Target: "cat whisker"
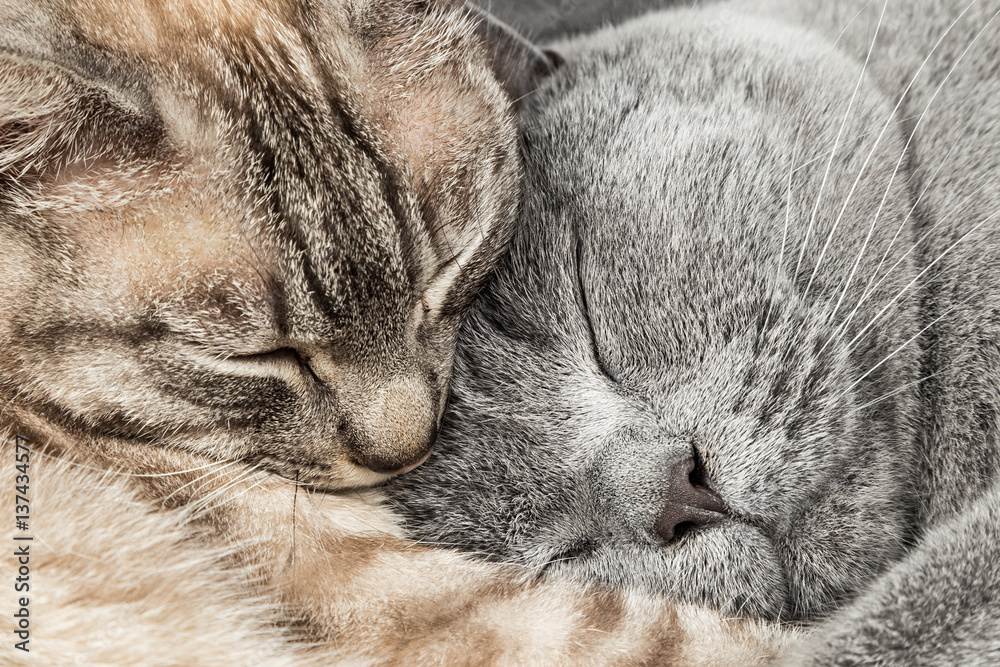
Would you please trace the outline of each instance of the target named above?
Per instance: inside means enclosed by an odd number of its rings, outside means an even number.
[[[485,560],[496,557],[496,554],[486,551],[468,549],[468,544],[461,542],[440,541],[410,537],[408,534],[407,541],[416,545],[432,548],[446,548],[460,550],[466,554],[472,555]],[[533,569],[537,569],[536,565],[525,566]]]
[[[841,335],[856,313],[858,309],[891,274],[913,250],[917,249],[926,237],[945,221],[951,213],[942,218],[911,247],[886,273],[874,286],[872,284],[884,265],[889,253],[924,196],[936,180],[948,158],[957,146],[962,137],[958,137],[952,144],[944,159],[929,179],[900,224],[882,256],[879,263],[869,278],[855,307],[844,321],[839,324],[820,350],[821,353],[831,343]]]
[[[826,254],[835,231],[839,225],[873,156],[891,124],[892,119],[900,108],[909,92],[931,58],[953,28],[965,15],[974,4],[973,0],[942,34],[914,73],[898,100],[862,165],[850,189],[817,262],[810,284],[815,277]],[[868,246],[899,170],[920,125],[948,77],[947,75],[931,97],[910,133],[898,159],[857,257],[839,298],[830,317],[834,318],[846,295]],[[961,61],[961,56],[952,69]]]
[[[941,314],[921,329],[915,334],[882,359],[848,386],[845,390],[836,395],[835,400],[839,399],[853,390],[859,384],[873,372],[888,361],[944,318],[979,294],[974,294],[961,301],[955,303]]]
[[[870,161],[890,124],[892,116],[902,103],[906,94],[905,90],[881,131],[860,169],[858,174],[850,189],[839,214],[831,228],[803,294],[804,298],[807,296],[816,277],[845,212],[858,185]],[[856,95],[865,75],[883,20],[888,1],[885,1],[865,62],[862,67],[861,75],[855,90]],[[818,198],[813,213],[814,218],[820,202]],[[821,197],[826,180],[826,176],[819,192]],[[843,122],[846,123],[846,116]]]
[[[923,188],[894,234],[876,268],[871,275],[862,293],[862,299],[867,298],[872,287],[872,283],[878,275],[892,248],[925,195],[929,190],[931,185],[935,183],[941,171],[962,138],[958,137],[952,144],[944,158]],[[889,275],[899,263],[897,261],[882,280]]]
[[[151,478],[168,477],[180,475],[207,469],[220,466],[225,462],[212,461],[204,465],[182,470],[173,471],[162,473],[129,473],[121,471],[113,471],[115,475],[125,476],[139,478]]]
[[[858,333],[847,345],[847,350],[853,350],[860,339],[899,299],[942,259],[946,256],[956,247],[965,241],[981,227],[1000,215],[1000,210],[983,219],[956,241],[938,255],[934,260],[930,262],[879,311]]]
[[[792,189],[791,185],[792,173],[789,177],[788,198],[786,206],[786,219],[782,242],[781,253],[779,257],[778,276],[780,276],[780,271],[783,264],[783,258],[786,245],[787,233],[790,221],[789,219]],[[791,171],[795,173],[821,159],[832,154],[832,151],[825,151],[818,154],[806,162],[800,164]],[[891,116],[888,124],[901,124],[907,121],[919,118],[919,116],[915,116],[893,120]],[[770,317],[773,306],[773,301],[769,306],[763,329],[765,330],[770,321]],[[858,138],[864,138],[876,134],[874,130],[863,134]],[[787,311],[783,320],[787,323],[792,315],[791,311]],[[781,359],[786,359],[792,347],[787,347]],[[796,134],[796,146],[801,132],[801,121]],[[832,340],[832,336],[820,351],[824,349]],[[776,278],[774,291],[776,291],[778,278]],[[793,145],[793,155],[796,149]],[[790,341],[795,339],[790,337]]]
[[[851,415],[865,410],[879,403],[895,396],[910,388],[915,387],[941,374],[946,369],[942,369],[934,373],[918,379],[908,382],[885,394],[862,405],[849,410],[846,414]]]
[[[40,450],[37,454],[45,458],[73,467],[96,472],[109,474],[115,477],[144,478],[160,478],[180,475],[207,469],[215,466],[228,465],[224,462],[212,461],[202,466],[181,470],[172,471],[160,473],[132,473],[121,470],[117,470],[110,468],[102,468],[91,466],[59,456],[53,455]]]
[[[802,267],[803,261],[816,220],[835,157],[843,137],[849,119],[860,91],[883,21],[888,2],[885,0],[870,44],[866,56],[846,110],[841,122],[835,139],[833,148],[830,153],[821,183],[810,214],[810,218],[801,245],[795,270],[792,275],[792,279],[797,279]],[[836,224],[827,239],[823,250],[806,287],[801,295],[804,302],[807,298],[817,272],[819,265],[836,229]],[[795,336],[790,339],[789,346],[800,337],[807,323],[804,319]],[[783,359],[790,350],[786,349]]]
[[[872,288],[864,293],[853,311],[838,328],[842,330],[848,325],[858,309],[874,292],[911,253],[919,248],[926,239],[944,223],[949,220],[952,215],[966,204],[969,200],[991,184],[992,181],[988,181],[982,185],[950,209],[948,213],[941,218],[908,249],[879,280]]]
[[[795,172],[795,159],[801,135],[802,122],[800,121],[797,126],[795,138],[790,158],[790,167],[787,181],[786,212],[781,245],[778,262],[777,270],[774,282],[774,292],[777,291],[782,269],[787,242],[787,238],[790,224],[792,193],[793,176]],[[772,295],[768,308],[763,327],[759,330],[758,335],[767,330],[773,309],[775,299]]]
[[[843,29],[834,41],[833,43],[834,47],[839,46],[840,41],[854,23],[871,5],[874,0],[868,0],[856,13]]]
[[[823,178],[812,210],[796,268],[795,277],[799,274],[803,257],[808,244],[810,234],[815,223],[824,192],[827,184],[834,159],[859,93],[876,43],[888,2],[885,0],[875,31],[859,76],[846,111],[840,125],[834,147],[826,166]],[[812,282],[811,278],[803,295],[803,299],[807,298]]]
[[[807,160],[798,164],[794,171],[797,173],[817,162],[825,158],[829,158],[833,151],[832,147],[830,150],[825,150],[815,153]],[[904,125],[909,122],[918,119],[920,114],[913,114],[913,115],[891,120],[889,125]],[[874,136],[878,130],[872,129],[860,133],[856,135],[859,140]],[[779,171],[775,169],[767,173],[774,175]]]
[[[945,84],[978,39],[1000,13],[998,10],[969,43],[937,87],[922,111],[908,138],[894,169],[885,193],[877,211],[862,249],[863,254],[882,210],[887,196],[905,156],[907,150],[911,144],[921,123]],[[952,29],[976,2],[973,0],[948,28],[942,35],[918,70],[900,98],[900,103],[913,84],[916,78],[934,51]],[[860,254],[833,314],[834,316],[844,297],[861,259]],[[856,309],[845,322],[849,323]],[[863,293],[862,301],[867,294]]]
[[[208,472],[189,481],[179,487],[166,496],[159,498],[161,505],[165,505],[167,501],[188,487],[215,474],[220,473],[228,468],[235,466],[238,462],[234,461],[230,461],[222,464],[217,468]],[[195,494],[204,487],[204,483],[195,490]]]
[[[221,497],[228,491],[234,487],[245,482],[260,471],[249,467],[240,471],[231,479],[205,496],[190,504],[188,507],[193,514],[200,514],[209,509],[217,498]],[[224,499],[220,505],[225,503],[228,499]]]
[[[193,510],[196,513],[209,513],[223,506],[234,502],[264,483],[268,480],[268,476],[260,476],[262,477],[236,494],[230,497],[225,498],[220,502],[214,505],[204,507],[200,509],[195,506]],[[294,531],[293,533],[293,548],[294,546]],[[240,481],[245,481],[249,476]]]
[[[753,590],[750,594],[745,597],[742,603],[736,612],[736,617],[741,617],[743,611],[748,604],[760,595],[765,585],[761,585]],[[734,599],[730,599],[730,603],[734,601]]]

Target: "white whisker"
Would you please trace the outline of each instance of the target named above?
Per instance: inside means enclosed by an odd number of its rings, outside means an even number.
[[[810,217],[795,273],[796,277],[801,267],[801,262],[808,244],[809,236],[816,219],[824,191],[827,184],[835,155],[844,133],[850,113],[853,108],[865,76],[883,20],[888,1],[885,0],[873,38],[869,46],[868,51],[846,112],[840,126],[833,150],[827,164],[823,179]],[[812,281],[811,278],[803,295],[803,300],[807,297]]]
[[[952,144],[949,150],[916,199],[896,231],[876,268],[870,277],[862,293],[861,299],[867,298],[872,287],[872,283],[878,275],[887,258],[889,253],[924,196],[928,192],[931,185],[937,178],[948,159],[961,140],[959,136]],[[899,263],[898,261],[875,286],[876,289]],[[941,223],[940,221],[935,225],[935,229]],[[914,248],[919,246],[919,243]]]
[[[893,397],[912,387],[916,386],[941,374],[943,370],[912,381],[905,383],[899,387],[876,398],[862,405],[856,407],[847,412],[847,414],[853,414],[867,409],[883,401]]]
[[[43,451],[37,453],[42,457],[74,467],[117,477],[142,478],[158,478],[175,476],[207,469],[216,466],[224,466],[229,464],[225,462],[215,461],[211,461],[202,466],[181,470],[172,471],[160,473],[131,473],[120,470],[90,466],[84,464],[64,457],[50,454]]]
[[[835,231],[843,217],[867,167],[891,124],[892,119],[898,111],[917,79],[940,45],[958,22],[962,19],[975,2],[973,0],[942,34],[914,73],[890,114],[878,137],[874,143],[849,191],[846,199],[836,220],[810,280],[810,285],[818,270]],[[922,121],[944,83],[944,80],[932,96],[911,131],[897,161],[890,179],[872,221],[864,241],[839,298],[830,316],[834,318],[845,297],[868,246],[906,153]]]
[[[914,138],[919,127],[941,90],[972,47],[993,21],[1000,13],[998,10],[989,20],[969,43],[949,70],[937,87],[929,100],[925,106],[909,136],[894,170],[891,178],[872,224],[872,227],[869,232],[869,238],[882,209],[886,198],[907,150]],[[941,42],[951,29],[976,2],[973,0],[959,16],[949,27],[938,41],[934,48]],[[856,307],[844,323],[849,323],[853,316],[857,311]],[[867,294],[862,294],[859,304],[864,300]],[[906,89],[908,91],[912,85],[913,81]],[[851,277],[853,278],[854,272],[852,269]],[[845,284],[845,294],[847,286]],[[867,246],[867,238],[865,244]],[[858,261],[860,263],[860,255]]]
[[[858,174],[850,189],[839,214],[831,228],[803,295],[807,295],[816,277],[838,227],[866,168],[890,125],[894,114],[899,108],[906,94],[905,90],[896,105],[875,141]],[[884,15],[888,0],[886,0],[876,28],[875,33],[864,64],[862,68],[862,78],[864,77]]]
[[[790,223],[791,209],[793,176],[795,172],[795,159],[801,132],[801,122],[799,122],[790,158],[790,166],[788,175],[785,218],[782,239],[774,285],[774,292],[778,289],[782,270]],[[773,295],[770,300],[762,331],[766,331],[769,324],[775,298]]]
[[[839,45],[840,41],[850,27],[862,14],[871,4],[874,0],[868,0],[856,13],[843,29],[834,41],[834,45],[835,47]]]
[[[223,464],[215,470],[212,470],[187,482],[176,489],[166,496],[159,499],[161,505],[163,505],[174,496],[188,487],[215,474],[219,473],[237,464],[234,460]],[[204,487],[204,483],[195,490],[195,494],[202,488]]]
[[[232,503],[266,482],[268,478],[267,476],[261,476],[261,478],[232,497],[226,498],[222,501],[214,505],[205,507],[201,510],[197,510],[205,513],[209,513],[228,503]]]
[[[835,398],[840,398],[848,393],[855,387],[872,373],[892,358],[928,330],[957,308],[965,304],[970,298],[954,304],[933,320],[876,364],[858,378]]]
[[[931,268],[954,248],[965,240],[982,225],[995,217],[999,211],[981,221],[971,229],[957,241],[945,250],[929,264],[888,303],[883,309],[879,311],[849,344],[848,347],[852,347],[858,338],[883,315],[896,300],[913,285]],[[935,230],[966,202],[991,182],[988,181],[962,201],[957,204],[915,243],[911,247],[893,266],[887,274],[876,284],[871,293],[887,278],[889,274]],[[842,335],[850,321],[869,295],[863,295],[848,318],[838,327],[834,334],[838,338]]]
[[[215,500],[224,494],[230,489],[246,481],[260,471],[254,468],[247,468],[240,471],[230,480],[214,490],[204,497],[189,505],[188,508],[191,512],[197,514],[207,510]]]

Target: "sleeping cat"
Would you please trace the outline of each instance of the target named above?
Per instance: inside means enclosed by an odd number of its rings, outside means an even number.
[[[399,2],[312,3],[80,1],[10,2],[0,5],[3,92],[0,172],[4,205],[0,278],[6,287],[0,314],[2,391],[17,393],[58,423],[114,436],[158,442],[221,459],[250,459],[279,474],[329,488],[373,483],[424,459],[433,441],[451,369],[455,329],[473,294],[504,248],[518,193],[519,164],[509,102],[473,39],[474,25],[460,5]]]
[[[533,567],[549,575],[648,589],[749,617],[825,622],[796,659],[811,664],[994,664],[1000,660],[1000,272],[1000,20],[997,0],[863,1],[749,0],[647,16],[623,26],[555,46],[567,62],[532,98],[523,113],[527,195],[512,250],[461,331],[451,403],[442,427],[439,450],[424,468],[396,482],[393,493],[411,535]]]
[[[0,444],[11,484],[0,507],[27,516],[22,529],[7,523],[7,544],[30,549],[29,603],[32,633],[21,648],[5,641],[2,662],[21,664],[439,664],[556,662],[643,664],[653,661],[759,663],[777,650],[785,636],[769,625],[738,622],[652,596],[535,580],[521,569],[491,565],[407,542],[367,486],[418,464],[430,449],[446,390],[457,323],[504,247],[518,199],[521,172],[511,100],[551,65],[506,30],[450,2],[187,0],[165,3],[130,0],[2,0],[0,8]],[[5,550],[4,572],[22,567],[13,548]],[[22,621],[4,614],[7,640]]]

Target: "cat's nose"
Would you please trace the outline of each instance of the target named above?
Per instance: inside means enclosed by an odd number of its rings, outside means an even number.
[[[348,446],[356,463],[378,473],[401,474],[413,469],[425,461],[430,454],[437,436],[438,407],[431,391],[420,379],[412,377],[400,377],[389,382],[368,396],[368,400],[348,416]]]
[[[358,462],[374,472],[383,474],[398,475],[411,471],[425,462],[432,452],[436,436],[436,428],[428,436],[423,444],[412,445],[403,450],[399,450],[382,453],[374,451],[368,451],[363,454],[358,455]]]
[[[720,496],[706,486],[691,479],[697,463],[690,455],[676,463],[669,474],[669,486],[664,505],[660,510],[653,530],[665,541],[672,541],[688,528],[718,524],[725,520],[727,516],[725,507]]]

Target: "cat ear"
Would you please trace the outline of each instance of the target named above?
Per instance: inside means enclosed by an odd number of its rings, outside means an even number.
[[[527,40],[511,27],[488,13],[471,5],[467,5],[477,25],[477,33],[484,41],[492,68],[497,78],[515,103],[519,102],[533,91],[542,79],[554,72],[564,61],[555,51],[541,49]]]
[[[115,162],[136,158],[146,153],[160,135],[159,125],[149,112],[151,105],[140,89],[133,85],[121,85],[121,73],[108,71],[105,63],[85,60],[81,63],[66,62],[69,58],[53,58],[46,54],[26,54],[22,51],[0,47],[0,181],[16,180],[22,187],[39,179],[58,176],[63,181],[81,173],[80,168],[99,160]]]

